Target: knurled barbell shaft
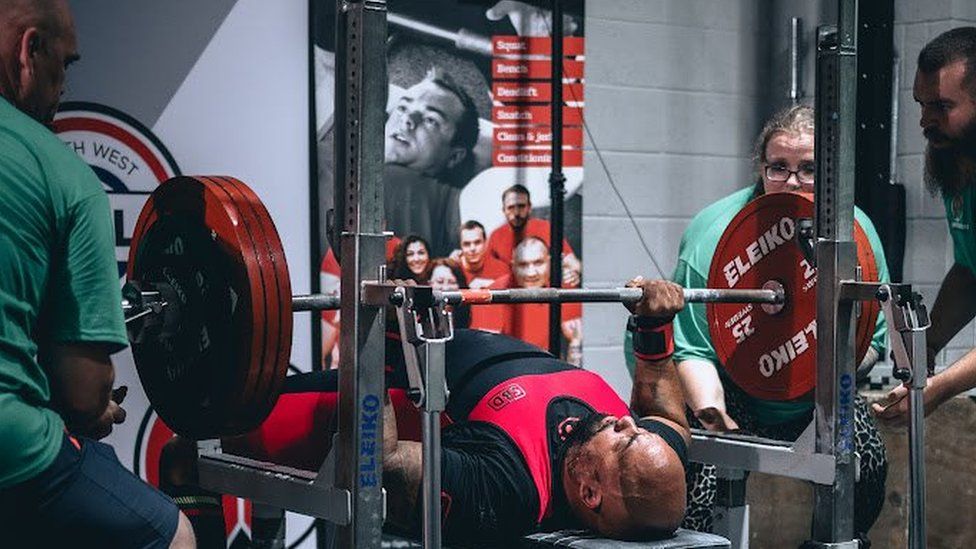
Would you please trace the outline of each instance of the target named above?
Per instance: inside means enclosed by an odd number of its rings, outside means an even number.
[[[515,303],[568,303],[573,302],[588,303],[597,302],[634,303],[640,300],[643,291],[639,288],[585,289],[532,288],[528,289],[482,290],[465,290],[434,292],[446,304]],[[696,303],[758,303],[779,304],[784,302],[785,297],[781,291],[761,289],[683,289],[685,302]],[[293,295],[292,310],[299,311],[333,310],[341,308],[339,296],[321,294]]]
[[[600,302],[623,303],[635,303],[641,298],[642,290],[638,288],[591,289],[522,288],[518,289],[483,290],[464,290],[435,292],[445,304],[479,304],[490,303],[503,304],[526,303],[591,303]],[[758,303],[779,304],[784,302],[784,295],[781,291],[762,289],[704,289],[683,289],[685,301],[691,303]],[[327,294],[309,294],[292,296],[292,311],[306,311],[337,310],[341,308],[339,296]],[[127,300],[123,300],[123,310],[127,313],[133,312],[133,305]]]

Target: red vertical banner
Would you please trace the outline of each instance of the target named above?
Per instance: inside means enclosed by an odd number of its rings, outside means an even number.
[[[541,149],[552,147],[552,131],[548,131],[548,140],[540,138],[547,133],[533,126],[552,126],[551,104],[553,95],[551,76],[552,66],[552,42],[550,37],[495,36],[492,40],[492,94],[496,103],[501,105],[493,109],[493,121],[495,125],[493,165],[497,167],[542,167],[551,164],[551,151],[545,154]],[[564,118],[562,130],[564,147],[563,168],[582,167],[582,109],[584,101],[583,41],[582,37],[564,37],[562,58]],[[517,132],[500,128],[511,125],[530,126]],[[513,153],[509,148],[523,149],[521,153]]]

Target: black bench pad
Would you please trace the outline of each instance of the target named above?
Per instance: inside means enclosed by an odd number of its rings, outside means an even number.
[[[525,537],[523,547],[532,549],[548,547],[571,547],[575,549],[695,549],[730,548],[731,544],[728,540],[720,536],[688,530],[679,529],[673,537],[665,540],[637,542],[621,541],[597,537],[594,533],[583,530],[565,530],[547,533],[537,533]]]

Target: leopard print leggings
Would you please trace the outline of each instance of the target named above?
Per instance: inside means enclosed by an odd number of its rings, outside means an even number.
[[[855,516],[855,531],[859,537],[864,537],[879,516],[885,497],[885,484],[888,466],[884,445],[865,401],[859,393],[855,395],[855,451],[859,457],[859,479],[855,484],[854,496]],[[714,466],[691,462],[687,473],[688,489],[688,509],[682,527],[705,532],[712,532],[712,513],[716,498],[717,484]],[[744,405],[745,400],[740,389],[733,386],[726,386],[726,403],[728,414],[736,421],[743,432],[766,438],[791,441],[796,440],[812,419],[812,413],[792,422],[775,425],[761,425]],[[693,427],[701,428],[701,424],[688,412],[688,419]]]

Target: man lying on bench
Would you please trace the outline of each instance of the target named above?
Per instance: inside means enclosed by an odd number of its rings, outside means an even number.
[[[631,307],[637,365],[630,409],[599,375],[572,366],[529,344],[505,336],[475,331],[458,331],[446,347],[446,373],[450,396],[446,407],[442,435],[442,510],[445,541],[450,545],[512,546],[511,540],[540,529],[585,527],[615,539],[648,539],[670,536],[684,517],[686,448],[689,432],[684,413],[684,399],[672,360],[671,318],[684,306],[681,287],[669,282],[636,278],[629,285],[643,288],[643,298]],[[316,470],[326,455],[337,408],[336,370],[289,377],[283,394],[268,419],[254,433],[223,441],[224,451],[281,464]],[[387,344],[389,396],[384,417],[384,486],[387,492],[387,521],[418,536],[421,526],[420,488],[422,472],[419,415],[405,395],[401,345],[395,340]],[[160,463],[163,488],[177,496],[189,496],[194,446],[174,442],[165,449]],[[220,515],[197,512],[198,522]]]

